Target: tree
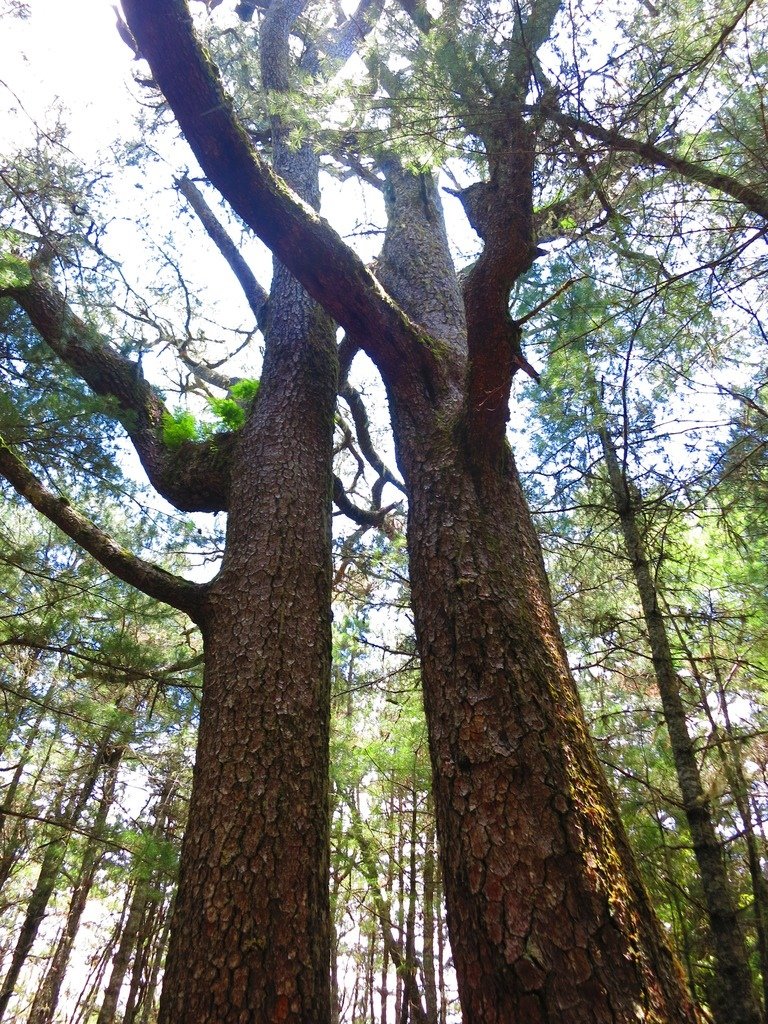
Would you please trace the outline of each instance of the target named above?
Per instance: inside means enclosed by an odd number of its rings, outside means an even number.
[[[229,512],[223,568],[210,584],[190,583],[115,547],[104,533],[44,487],[7,443],[0,450],[0,471],[23,496],[121,578],[190,615],[205,636],[205,679],[195,777],[161,1009],[162,1021],[328,1020],[328,737],[330,653],[330,512],[333,411],[338,384],[335,322],[347,333],[340,350],[342,385],[356,350],[370,355],[386,386],[398,463],[408,491],[408,550],[448,920],[463,1012],[471,1022],[624,1020],[693,1021],[694,1012],[638,875],[611,795],[592,747],[556,623],[540,551],[505,434],[512,378],[519,369],[533,372],[521,350],[521,325],[510,313],[510,291],[538,256],[533,208],[538,155],[565,149],[546,127],[563,119],[539,57],[560,10],[553,0],[506,8],[446,5],[437,19],[418,2],[384,10],[385,42],[368,56],[372,130],[324,133],[304,117],[290,136],[297,98],[349,55],[349,41],[366,35],[382,8],[367,0],[341,24],[296,0],[238,4],[246,28],[257,9],[261,78],[260,117],[241,122],[182,0],[124,0],[124,12],[137,46],[210,184],[277,257],[264,321],[265,355],[258,394],[237,431],[168,443],[168,411],[140,368],[75,312],[45,274],[47,253],[6,256],[0,293],[20,306],[54,353],[99,395],[109,397],[156,490],[180,509]],[[375,275],[318,214],[318,148],[325,137],[330,151],[383,193],[388,224]],[[430,155],[419,168],[402,151],[443,119],[450,127],[436,146],[460,145],[469,151],[472,183],[455,189],[483,250],[460,279],[453,265]],[[580,195],[602,203],[605,190],[581,147],[570,147],[562,177],[581,175]],[[409,108],[421,113],[403,145],[387,143],[407,124]],[[653,107],[647,95],[627,112],[632,125]],[[723,191],[734,179],[714,176],[703,184]],[[263,140],[271,151],[272,169],[257,149]],[[568,196],[549,207],[568,210]]]

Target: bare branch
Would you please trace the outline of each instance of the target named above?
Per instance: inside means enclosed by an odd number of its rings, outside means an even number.
[[[334,475],[333,482],[333,500],[339,511],[360,526],[381,528],[388,513],[392,511],[397,507],[396,503],[380,509],[370,510],[362,509],[355,505],[349,498],[342,482],[338,476]]]
[[[370,434],[368,414],[362,398],[358,391],[347,382],[339,391],[340,396],[345,400],[353,417],[358,443],[363,456],[384,483],[390,483],[405,495],[406,492],[404,485],[389,469],[380,458],[374,447]]]
[[[187,175],[176,180],[176,187],[185,198],[196,214],[211,239],[224,257],[240,284],[249,306],[259,326],[262,327],[269,295],[257,280],[241,253],[207,203],[201,192]]]

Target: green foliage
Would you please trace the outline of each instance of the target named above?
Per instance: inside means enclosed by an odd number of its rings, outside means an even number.
[[[226,428],[233,431],[240,429],[244,424],[249,409],[259,393],[260,381],[252,379],[243,379],[232,386],[228,396],[224,398],[216,398],[212,397],[208,399],[209,407],[213,413]]]
[[[188,410],[178,410],[173,413],[166,413],[163,420],[162,433],[164,443],[170,447],[175,448],[186,442],[204,439],[223,427],[230,431],[236,431],[242,428],[249,410],[259,393],[260,381],[255,379],[243,379],[234,384],[225,398],[208,397],[207,401],[209,410],[216,418],[215,422],[199,420]]]
[[[11,253],[9,254],[0,254],[0,289],[6,289],[21,288],[30,283],[31,275],[27,261]]]
[[[174,413],[166,413],[163,419],[162,428],[163,443],[173,448],[181,446],[185,442],[197,439],[199,435],[199,425],[193,414],[186,410],[182,410]]]

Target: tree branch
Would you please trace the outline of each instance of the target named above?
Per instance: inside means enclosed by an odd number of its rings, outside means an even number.
[[[0,473],[24,499],[116,576],[153,598],[177,608],[196,620],[200,613],[201,601],[207,588],[170,573],[130,553],[73,507],[66,498],[51,493],[0,437]]]
[[[384,0],[360,0],[357,8],[341,25],[331,31],[316,45],[329,58],[335,62],[344,63],[352,57],[360,43],[364,41],[375,25],[384,7]]]
[[[566,113],[550,103],[543,103],[540,109],[545,116],[554,123],[571,129],[605,144],[614,151],[632,153],[641,158],[645,163],[674,171],[686,179],[694,181],[729,196],[742,204],[750,211],[768,220],[768,197],[752,186],[741,182],[731,175],[711,170],[699,163],[668,152],[653,143],[629,138],[616,129],[604,127]]]
[[[32,276],[28,283],[14,288],[0,289],[0,294],[12,298],[27,314],[33,326],[53,352],[99,396],[115,399],[118,406],[116,415],[128,433],[152,485],[169,502],[181,511],[220,511],[226,508],[229,483],[229,453],[233,439],[224,434],[204,443],[187,442],[174,450],[163,442],[163,421],[167,411],[157,392],[145,379],[140,365],[117,352],[105,338],[73,312],[62,295],[48,279],[31,267]]]
[[[360,449],[366,460],[383,482],[391,484],[404,494],[406,490],[403,484],[389,469],[380,458],[374,447],[370,434],[368,414],[363,401],[358,391],[347,382],[339,389],[339,394],[346,402],[351,412]]]
[[[237,247],[209,206],[200,191],[192,180],[186,175],[175,181],[177,188],[192,208],[209,236],[221,253],[240,284],[249,306],[259,327],[263,327],[268,299],[268,294],[258,281]]]
[[[488,157],[489,179],[472,185],[458,193],[470,223],[484,243],[483,251],[464,277],[463,286],[469,356],[467,411],[468,437],[471,449],[477,457],[495,459],[503,442],[513,374],[521,368],[529,372],[530,365],[522,353],[520,328],[509,313],[510,290],[515,281],[528,270],[539,253],[534,241],[533,191],[534,141],[520,111],[504,104],[498,110],[488,137],[483,139]]]
[[[363,527],[382,527],[388,513],[398,506],[395,504],[379,509],[372,510],[362,509],[355,505],[349,498],[342,482],[338,476],[334,475],[333,480],[333,499],[337,509],[354,522]]]
[[[185,0],[124,0],[124,12],[157,81],[206,176],[237,213],[267,245],[310,294],[360,344],[389,383],[401,377],[404,361],[411,366],[415,360],[424,368],[434,364],[429,337],[408,319],[354,252],[343,241],[324,219],[301,200],[259,157],[237,119],[215,69],[198,44]]]

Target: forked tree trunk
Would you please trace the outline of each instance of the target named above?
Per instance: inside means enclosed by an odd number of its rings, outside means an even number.
[[[451,943],[464,1019],[474,1024],[637,1024],[691,1024],[696,1018],[679,969],[668,948],[636,870],[614,802],[592,746],[555,620],[540,549],[509,450],[484,460],[476,439],[464,431],[466,352],[461,303],[443,235],[437,195],[429,181],[389,171],[389,227],[381,262],[385,287],[443,343],[435,353],[441,377],[430,392],[418,381],[403,380],[389,393],[398,458],[410,495],[408,530],[411,581],[433,773],[436,814]],[[484,400],[490,405],[505,397],[489,393]]]

